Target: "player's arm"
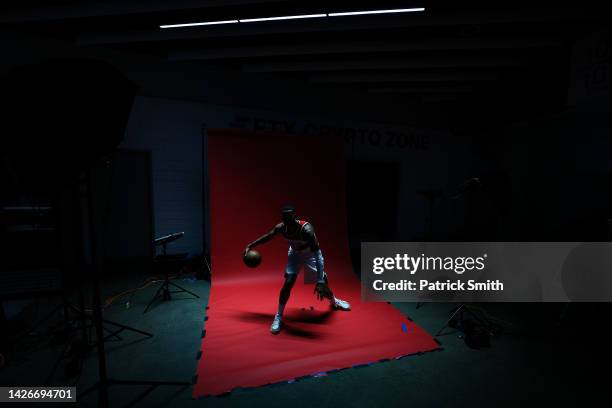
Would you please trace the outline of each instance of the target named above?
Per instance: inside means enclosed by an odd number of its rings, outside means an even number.
[[[245,254],[252,248],[256,246],[267,242],[271,240],[275,235],[279,233],[280,229],[282,226],[282,224],[277,224],[272,230],[265,234],[260,237],[246,246],[245,250]]]
[[[323,298],[330,299],[334,297],[325,280],[324,269],[324,262],[321,250],[314,229],[311,224],[307,224],[303,230],[303,238],[307,241],[312,252],[314,253],[317,270],[317,282],[314,291],[319,299],[322,300]]]
[[[320,249],[319,243],[316,236],[314,229],[314,227],[309,223],[304,226],[302,233],[303,238],[305,239],[309,246],[309,247],[313,253],[317,253]]]

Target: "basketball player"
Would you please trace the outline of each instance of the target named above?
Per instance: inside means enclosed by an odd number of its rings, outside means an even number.
[[[296,218],[296,211],[293,206],[287,205],[281,209],[282,222],[278,224],[269,232],[246,246],[245,253],[256,246],[269,241],[275,236],[279,234],[289,241],[288,260],[285,272],[285,282],[280,292],[278,309],[270,329],[272,333],[277,334],[281,328],[283,312],[301,267],[305,266],[317,274],[317,280],[314,290],[319,300],[328,299],[332,308],[346,311],[350,310],[350,304],[335,297],[328,285],[328,280],[324,268],[324,259],[312,225],[306,221]]]

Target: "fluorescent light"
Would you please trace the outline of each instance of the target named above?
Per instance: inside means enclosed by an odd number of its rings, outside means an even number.
[[[239,23],[259,22],[268,21],[287,20],[300,19],[315,18],[319,18],[326,17],[328,14],[310,14],[308,15],[301,15],[285,16],[273,17],[263,18],[241,19]]]
[[[380,14],[405,13],[412,12],[420,12],[425,10],[425,8],[408,8],[406,9],[399,9],[377,10],[363,11],[343,12],[324,14],[325,13],[317,14],[297,15],[260,18],[225,20],[219,21],[201,22],[180,24],[160,25],[159,27],[163,29],[172,28],[219,25],[240,23],[263,22],[268,21],[291,20],[298,19],[319,18],[343,16],[363,15]]]
[[[170,28],[190,27],[197,26],[204,26],[215,25],[230,24],[239,23],[239,20],[225,20],[221,21],[200,22],[194,23],[177,24],[167,25],[160,25],[159,27],[163,29]]]
[[[360,11],[348,12],[330,13],[328,14],[330,17],[341,16],[364,15],[373,14],[383,14],[400,13],[417,12],[421,12],[425,10],[425,8],[409,8],[407,9],[398,9],[380,10]]]

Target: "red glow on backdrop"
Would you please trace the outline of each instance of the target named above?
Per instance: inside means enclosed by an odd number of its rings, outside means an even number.
[[[212,285],[201,358],[197,368],[198,377],[193,392],[194,397],[220,394],[238,387],[254,387],[385,359],[437,349],[438,345],[432,337],[387,303],[361,303],[360,281],[352,270],[347,235],[344,184],[343,142],[340,138],[266,134],[227,130],[210,130],[208,136],[209,180],[211,235]],[[319,302],[313,294],[313,285],[305,285],[298,279],[287,305],[281,334],[271,335],[269,328],[276,310],[287,257],[287,242],[280,236],[256,249],[262,254],[262,264],[253,269],[243,264],[242,257],[245,245],[270,230],[280,219],[279,209],[286,203],[295,204],[298,215],[314,225],[325,259],[325,265],[331,287],[337,296],[350,302],[352,306],[351,312],[331,311],[327,301]]]

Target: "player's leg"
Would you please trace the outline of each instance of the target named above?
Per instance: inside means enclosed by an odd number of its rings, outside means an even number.
[[[279,307],[278,314],[282,316],[283,312],[284,312],[284,308],[289,299],[291,291],[297,279],[297,274],[285,274],[285,280],[280,292],[279,299]]]
[[[282,318],[286,304],[289,299],[291,291],[294,285],[301,267],[301,259],[297,253],[290,249],[288,253],[288,260],[285,272],[285,279],[279,295],[278,309],[270,329],[272,333],[279,333],[282,323]]]
[[[285,274],[285,280],[280,292],[279,296],[279,300],[278,309],[270,329],[272,333],[279,333],[282,323],[282,318],[286,304],[290,296],[291,291],[297,279],[297,274]]]

